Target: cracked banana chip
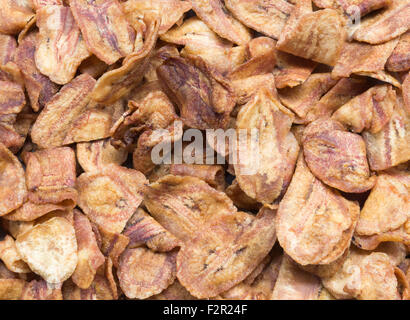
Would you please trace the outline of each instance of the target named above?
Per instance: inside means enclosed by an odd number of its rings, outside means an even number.
[[[79,193],[78,204],[91,221],[105,229],[109,232],[120,233],[124,228],[128,220],[141,203],[142,199],[142,193],[144,186],[147,182],[146,178],[138,171],[122,167],[113,164],[109,164],[98,171],[84,173],[77,178],[77,188]]]
[[[402,35],[401,35],[400,39],[398,43],[393,51],[391,55],[388,59],[386,65],[386,69],[390,71],[395,72],[406,71],[410,69],[410,31],[409,31]]]
[[[14,35],[18,34],[33,17],[34,15],[32,4],[30,0],[15,1],[16,0],[0,0],[0,33]]]

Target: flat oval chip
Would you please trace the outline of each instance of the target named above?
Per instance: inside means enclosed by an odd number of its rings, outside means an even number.
[[[371,176],[366,154],[366,146],[361,136],[350,132],[346,131],[342,124],[334,120],[320,119],[308,125],[304,131],[302,140],[304,156],[307,164],[314,175],[328,185],[345,192],[354,193],[361,193],[370,189],[374,186],[376,178]]]
[[[56,284],[48,283],[43,280],[33,280],[26,284],[24,288],[20,299],[23,300],[63,300],[63,297],[61,289],[61,283]]]
[[[31,32],[23,38],[19,43],[15,56],[15,62],[20,69],[24,80],[24,84],[31,104],[32,109],[36,112],[42,109],[51,99],[57,92],[59,88],[57,84],[53,83],[49,78],[44,75],[37,69],[35,61],[35,54],[38,32]]]
[[[78,76],[69,83],[64,86],[47,104],[38,117],[32,128],[31,135],[32,141],[41,147],[46,148],[51,147],[55,147],[63,145],[67,134],[71,128],[73,123],[86,109],[90,98],[90,94],[96,82],[92,77],[87,74],[83,74]],[[72,142],[70,140],[67,144]]]
[[[225,4],[229,11],[240,21],[247,26],[272,38],[278,39],[285,24],[292,11],[294,6],[290,3],[284,0],[274,1],[276,0],[226,0]]]
[[[320,292],[321,286],[319,278],[299,268],[297,264],[285,254],[282,259],[280,266],[279,272],[274,289],[270,298],[272,300],[317,300]]]
[[[350,130],[359,133],[366,130],[372,133],[378,133],[386,124],[390,120],[396,100],[396,93],[390,85],[385,84],[372,87],[365,92],[355,97],[347,103],[340,107],[332,116],[333,119],[341,123]]]
[[[410,14],[410,3],[405,0],[392,0],[390,5],[379,14],[373,16],[363,20],[353,34],[353,38],[358,41],[366,42],[372,44],[379,44],[390,40],[406,32],[410,27],[410,22],[408,18]]]
[[[78,250],[78,262],[75,270],[71,278],[76,285],[82,289],[88,289],[93,281],[98,268],[105,263],[105,258],[98,247],[95,235],[93,232],[91,224],[86,216],[78,210],[74,210],[74,226],[76,235]]]
[[[113,164],[109,164],[98,171],[88,173],[84,173],[78,177],[77,184],[77,188],[79,192],[78,204],[90,220],[110,232],[119,233],[123,230],[128,220],[141,203],[143,188],[147,181],[144,175],[135,170],[122,167]]]
[[[243,45],[247,43],[251,40],[251,36],[250,32],[242,23],[235,19],[225,7],[224,3],[220,0],[212,0],[208,1],[196,0],[191,0],[192,8],[200,19],[206,23],[213,31],[223,38],[230,40],[230,41],[239,45]]]
[[[150,249],[157,252],[167,252],[172,250],[180,245],[179,240],[164,228],[153,218],[142,209],[138,208],[136,212],[128,222],[123,234],[130,239],[128,246],[128,248],[134,248],[139,247],[145,244]]]
[[[56,217],[37,225],[25,232],[19,235],[16,240],[16,246],[22,258],[29,266],[31,270],[40,276],[49,283],[57,284],[62,282],[69,278],[73,273],[76,267],[78,259],[77,254],[77,245],[74,228],[71,223],[64,218],[60,217]]]
[[[387,60],[391,55],[398,42],[398,38],[384,43],[376,45],[371,45],[359,42],[345,42],[340,57],[332,71],[332,77],[336,78],[343,77],[349,77],[352,73],[369,72],[375,72],[383,70]]]
[[[61,5],[48,5],[36,11],[37,24],[39,31],[38,42],[36,48],[35,59],[36,65],[40,72],[48,77],[55,83],[63,85],[71,81],[74,77],[78,67],[84,59],[91,55],[87,48],[72,14],[69,7],[65,7]]]
[[[346,35],[343,25],[343,21],[342,17],[336,10],[330,9],[326,9],[312,12],[310,1],[303,0],[298,2],[289,19],[287,24],[281,33],[277,44],[277,48],[282,51],[301,57],[332,66],[334,66],[341,52]],[[321,31],[326,29],[326,32]]]
[[[408,172],[399,170],[389,170],[391,171],[382,172],[378,175],[376,183],[365,203],[361,211],[360,217],[358,221],[355,233],[362,236],[368,236],[383,233],[397,229],[407,222],[410,217],[410,175]]]
[[[121,67],[107,72],[100,77],[97,82],[91,96],[93,100],[99,103],[109,104],[113,103],[129,93],[140,84],[143,79],[144,74],[147,69],[150,55],[156,43],[159,25],[160,24],[158,18],[149,24],[145,40],[141,49],[130,54],[124,59]]]
[[[33,18],[34,14],[31,1],[29,0],[16,1],[14,0],[1,0],[0,5],[0,33],[14,35],[18,34],[22,30],[29,20]]]
[[[287,254],[300,265],[319,264],[328,264],[339,258],[350,245],[352,235],[360,212],[359,205],[342,197],[338,192],[325,185],[311,173],[302,156],[300,156],[296,169],[289,187],[283,199],[279,205],[276,222],[279,243]]]
[[[171,0],[130,0],[121,3],[124,12],[129,22],[138,21],[143,21],[146,15],[157,15],[161,16],[161,24],[159,30],[160,35],[168,31],[171,27],[182,19],[185,13],[191,9],[191,4],[189,1]]]
[[[398,289],[398,283],[395,272],[394,266],[387,254],[379,252],[368,252],[352,247],[348,256],[341,269],[333,277],[321,279],[326,289],[335,297],[341,299],[348,299],[353,298],[361,300],[397,300],[401,299]]]
[[[397,45],[388,59],[386,65],[387,70],[395,72],[406,71],[410,69],[410,30],[400,37],[400,39]]]
[[[26,186],[24,169],[18,159],[1,143],[0,144],[0,193],[0,215],[2,216],[20,207],[23,203],[27,195],[27,188]]]
[[[379,132],[375,133],[364,131],[362,135],[366,144],[368,158],[371,170],[378,171],[387,169],[410,160],[410,148],[408,148],[410,141],[410,112],[406,110],[399,99],[397,99],[393,113],[389,121]]]
[[[19,84],[9,81],[0,81],[0,115],[14,114],[18,114],[22,110],[26,103],[24,92],[23,88]]]
[[[110,143],[110,139],[105,139],[97,141],[77,143],[76,149],[77,159],[83,170],[87,172],[96,171],[100,170],[102,167],[111,163],[119,165],[123,164],[126,160],[128,154],[125,149],[121,148],[116,148]]]
[[[176,275],[176,258],[177,252],[165,253],[155,253],[148,249],[141,247],[142,248],[128,249],[121,255],[119,266],[117,273],[120,286],[126,296],[131,299],[145,299],[161,292],[174,282]]]
[[[293,134],[290,130],[294,116],[291,112],[284,107],[279,102],[268,89],[262,87],[253,97],[238,113],[236,124],[237,133],[239,138],[238,145],[238,161],[234,164],[236,179],[241,189],[250,197],[262,203],[272,203],[279,195],[283,194],[289,184],[296,162],[299,151],[299,146]],[[251,136],[252,130],[258,130],[258,138],[257,143],[253,142]],[[246,141],[240,137],[242,130],[247,134]]]
[[[159,78],[167,88],[166,93],[175,98],[179,108],[181,119],[187,126],[198,129],[223,128],[227,126],[229,119],[229,115],[234,106],[234,99],[232,91],[226,79],[206,64],[202,59],[196,57],[188,60],[181,58],[170,58],[161,65],[157,70]]]
[[[128,23],[120,3],[116,0],[99,0],[95,1],[83,0],[70,0],[70,8],[84,38],[86,44],[89,51],[96,55],[99,59],[110,65],[114,63],[119,59],[128,55],[133,51],[134,47],[135,33],[133,28]]]
[[[14,239],[10,235],[6,235],[3,240],[0,241],[0,258],[4,263],[8,270],[18,273],[27,273],[32,272],[24,261],[23,261],[21,256],[17,249]]]

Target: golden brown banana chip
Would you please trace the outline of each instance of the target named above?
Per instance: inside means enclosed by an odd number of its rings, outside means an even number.
[[[295,7],[289,19],[287,24],[283,29],[280,35],[277,45],[278,49],[294,55],[332,66],[336,64],[342,49],[346,35],[345,29],[343,27],[343,21],[342,17],[336,10],[330,9],[326,9],[312,12],[311,0],[300,0]],[[326,29],[326,33],[321,31]]]
[[[200,19],[206,23],[213,31],[223,38],[230,40],[230,41],[239,45],[243,45],[249,42],[251,38],[250,30],[232,16],[232,14],[225,8],[225,4],[220,0],[212,0],[208,1],[196,0],[191,0],[192,8]]]
[[[284,26],[294,7],[292,4],[284,0],[274,1],[276,0],[226,0],[225,4],[229,11],[240,21],[247,26],[272,38],[278,39]]]
[[[410,31],[409,31],[402,35],[401,35],[400,39],[397,45],[393,51],[386,64],[386,69],[395,72],[406,71],[410,69]]]
[[[20,112],[23,108],[25,106],[26,102],[23,89],[20,85],[10,81],[0,81],[0,115],[16,114]]]
[[[20,207],[23,203],[27,195],[27,190],[24,171],[20,162],[1,142],[0,145],[0,183],[1,187],[0,192],[0,215],[4,215]]]
[[[135,32],[133,28],[128,23],[119,1],[115,0],[99,0],[95,1],[81,0],[70,0],[70,9],[80,29],[86,43],[88,50],[97,56],[101,60],[110,65],[114,63],[119,59],[132,53],[134,48]]]
[[[124,228],[126,223],[140,204],[142,200],[142,194],[143,188],[147,181],[143,174],[135,170],[126,168],[113,164],[108,164],[97,171],[84,173],[78,177],[77,183],[77,187],[79,194],[78,204],[91,221],[109,232],[120,233]]]
[[[74,77],[78,67],[84,59],[91,55],[87,48],[72,14],[69,7],[65,7],[61,5],[47,5],[36,11],[37,25],[39,29],[39,34],[35,57],[36,66],[41,73],[47,76],[55,83],[63,85],[71,81]]]
[[[371,175],[366,155],[366,148],[365,143],[360,135],[346,131],[342,124],[336,121],[328,119],[320,119],[309,124],[304,131],[302,140],[304,156],[307,164],[314,175],[327,185],[345,192],[354,193],[361,193],[373,188],[377,177]]]
[[[353,34],[353,38],[358,41],[365,42],[372,44],[379,44],[393,39],[406,32],[410,27],[410,22],[408,18],[410,14],[410,3],[405,0],[391,0],[391,3],[379,14],[374,15],[368,18],[363,18],[363,20]]]
[[[290,181],[292,175],[299,151],[299,146],[294,136],[290,131],[294,116],[291,112],[281,105],[279,101],[273,96],[272,92],[265,88],[261,88],[245,106],[244,105],[238,114],[236,124],[237,133],[239,138],[237,149],[238,149],[238,156],[237,163],[234,164],[236,179],[241,189],[250,197],[259,202],[270,204],[285,191]],[[258,138],[257,143],[252,142],[251,130],[258,130]],[[240,138],[241,130],[246,130],[246,141]]]
[[[50,5],[63,5],[63,0],[32,0],[33,8],[34,8],[36,12],[41,8]]]
[[[29,20],[33,18],[34,14],[31,1],[29,0],[16,1],[14,0],[0,0],[0,33],[14,35],[18,34],[22,30]]]
[[[20,300],[23,290],[26,284],[26,281],[22,279],[6,279],[2,278],[1,280],[0,278],[0,300]]]
[[[63,282],[72,275],[76,267],[78,259],[77,254],[77,245],[74,228],[70,222],[64,218],[60,217],[56,217],[37,225],[25,232],[19,235],[16,240],[17,249],[23,259],[29,266],[31,270],[40,276],[49,283],[56,284]]]
[[[177,252],[163,253],[157,253],[143,247],[125,250],[121,256],[117,273],[121,288],[127,297],[133,299],[145,299],[161,292],[174,282],[176,275],[176,260]]]
[[[57,92],[60,87],[54,83],[37,69],[35,62],[35,53],[38,33],[33,31],[32,31],[21,40],[15,54],[15,62],[20,69],[24,80],[24,84],[27,91],[28,96],[30,100],[32,109],[36,112],[42,109],[51,99]]]
[[[71,278],[76,285],[82,289],[87,289],[93,281],[98,268],[105,262],[105,257],[101,252],[97,244],[95,235],[92,230],[92,226],[87,217],[78,210],[74,210],[74,226],[76,235],[78,250],[78,262],[75,270]]]
[[[223,191],[225,188],[225,175],[223,166],[215,165],[177,164],[172,164],[169,169],[169,173],[173,175],[186,176],[191,176],[196,177],[206,182],[215,189]]]
[[[6,235],[2,241],[0,241],[0,258],[4,263],[8,270],[18,273],[29,273],[30,270],[26,263],[23,261],[21,256],[17,249],[14,239],[10,235]]]
[[[360,211],[358,203],[347,200],[336,191],[325,185],[311,173],[302,156],[300,156],[293,178],[283,199],[279,205],[276,222],[279,243],[287,254],[300,265],[321,264],[328,264],[339,258],[350,245],[351,239]]]
[[[63,300],[61,288],[61,283],[54,284],[52,283],[48,283],[43,280],[33,280],[26,284],[21,295],[21,300]]]
[[[111,163],[115,164],[120,165],[124,163],[127,157],[127,153],[125,149],[121,148],[116,148],[110,143],[110,139],[100,140],[91,142],[87,142],[77,143],[76,152],[78,163],[80,164],[84,171],[88,172],[97,171],[101,169],[104,166]]]

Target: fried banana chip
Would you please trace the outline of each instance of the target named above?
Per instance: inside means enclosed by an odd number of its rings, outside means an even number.
[[[147,69],[151,53],[156,43],[159,25],[159,20],[157,19],[149,24],[145,41],[141,49],[130,54],[124,59],[121,67],[107,72],[99,78],[92,93],[92,99],[97,102],[106,104],[113,103],[129,93],[140,84],[143,79],[144,74]]]
[[[142,190],[147,181],[144,175],[135,170],[122,167],[112,164],[108,164],[98,171],[87,173],[80,175],[77,181],[77,188],[79,192],[78,204],[91,221],[107,230],[109,232],[120,233],[124,228],[128,220],[141,203],[142,199]]]
[[[171,57],[177,57],[179,56],[179,52],[176,46],[172,45],[164,45],[154,51],[149,61],[146,73],[145,73],[144,77],[148,83],[154,81],[158,81],[156,70],[159,66],[163,64],[164,61]]]
[[[400,39],[392,54],[388,59],[386,65],[387,70],[395,72],[406,71],[410,69],[410,30],[400,37]]]
[[[0,300],[20,300],[23,290],[26,284],[26,281],[22,279],[2,279],[4,278],[0,279]]]
[[[76,235],[78,250],[78,262],[75,270],[71,278],[76,285],[82,289],[86,289],[89,288],[94,279],[97,270],[105,261],[105,257],[101,252],[97,244],[95,235],[92,230],[92,226],[87,217],[78,210],[74,210],[74,226]]]
[[[201,1],[203,0],[191,0],[192,8],[200,19],[204,22],[216,33],[223,38],[227,39],[232,42],[239,45],[244,45],[251,40],[251,36],[250,32],[240,21],[236,20],[226,8],[223,1],[219,0]]]
[[[23,261],[21,256],[17,249],[14,239],[10,235],[6,235],[2,241],[0,241],[0,258],[4,263],[8,270],[18,273],[29,273],[30,270],[26,263]]]
[[[159,30],[160,35],[168,31],[171,27],[182,19],[185,12],[189,11],[192,7],[190,1],[170,0],[128,0],[128,1],[121,3],[124,12],[128,20],[132,25],[134,21],[143,21],[146,15],[156,15],[161,16],[161,24]]]
[[[296,121],[303,123],[308,123],[316,120],[320,118],[329,118],[333,112],[356,96],[363,93],[368,89],[370,85],[368,81],[364,78],[342,78],[316,103],[310,108],[306,115],[303,119],[297,119]]]
[[[376,45],[370,45],[365,43],[353,42],[345,42],[341,55],[332,71],[332,77],[336,78],[343,77],[349,77],[352,73],[367,72],[375,72],[383,70],[387,60],[391,55],[398,42],[398,38],[385,43]]]
[[[398,96],[396,102],[393,113],[389,121],[379,132],[375,133],[364,131],[362,135],[366,144],[368,160],[369,160],[370,168],[375,171],[384,170],[393,167],[410,160],[410,148],[408,148],[410,141],[410,114],[404,107]]]
[[[282,259],[277,280],[270,299],[275,300],[317,300],[320,292],[321,286],[319,278],[299,268],[297,264],[285,254]]]
[[[292,11],[294,6],[285,0],[274,1],[276,0],[226,0],[225,4],[229,11],[240,21],[247,26],[272,38],[278,39],[285,24]]]
[[[77,197],[77,191],[75,190],[76,172],[75,153],[71,148],[66,147],[36,151],[29,154],[27,158],[26,169],[26,179],[27,187],[29,192],[28,197],[31,202],[37,204],[52,204],[61,205],[63,209],[73,209],[76,203]]]
[[[0,34],[0,65],[4,65],[13,60],[16,50],[17,46],[17,42],[13,36],[4,34]]]
[[[99,227],[97,229],[93,229],[94,231],[98,230],[98,234],[101,239],[100,243],[101,250],[104,255],[108,257],[108,258],[117,269],[118,263],[119,258],[124,251],[127,247],[129,243],[130,239],[126,236],[122,234],[110,232],[103,228]]]
[[[20,299],[23,300],[63,300],[63,297],[61,289],[61,283],[54,284],[48,283],[43,280],[33,280],[26,284],[24,288]]]
[[[395,268],[387,254],[379,252],[368,252],[352,247],[348,256],[341,269],[332,277],[322,279],[322,282],[326,289],[335,297],[341,299],[348,299],[353,298],[361,300],[397,300],[401,298],[398,289],[398,282],[395,273]]]
[[[65,7],[60,5],[48,5],[36,11],[37,23],[39,30],[39,36],[36,48],[35,59],[36,65],[39,71],[50,78],[54,83],[63,85],[71,81],[74,77],[78,67],[84,59],[91,55],[87,48],[72,14],[69,7]]]
[[[392,0],[390,5],[379,14],[363,19],[353,35],[353,38],[358,41],[366,42],[372,44],[379,44],[390,40],[399,36],[407,31],[410,27],[410,22],[408,18],[410,14],[410,3],[405,0]]]
[[[19,33],[25,26],[29,20],[33,18],[34,14],[31,1],[29,0],[16,1],[14,0],[0,0],[0,33],[14,35]]]
[[[1,184],[0,193],[0,215],[2,216],[16,209],[22,205],[27,195],[27,188],[26,186],[24,169],[18,159],[0,142],[0,186]]]
[[[150,249],[156,252],[167,252],[172,250],[180,245],[179,240],[164,228],[141,208],[138,208],[136,212],[128,222],[123,234],[129,238],[130,240],[127,248],[134,248],[139,247],[145,244]]]
[[[57,92],[59,88],[58,84],[53,83],[50,79],[41,73],[37,68],[35,62],[35,56],[37,32],[31,32],[20,41],[15,56],[15,62],[20,69],[24,80],[24,84],[31,103],[32,109],[36,112],[42,109],[51,99]]]
[[[396,99],[396,94],[390,85],[378,85],[369,89],[361,95],[357,96],[334,112],[331,118],[341,123],[350,130],[359,133],[365,130],[374,133],[378,132],[387,124],[391,117]]]
[[[410,219],[410,173],[400,170],[389,170],[391,171],[382,172],[378,175],[376,183],[365,203],[360,215],[355,232],[358,236],[369,236],[399,229],[403,225]]]
[[[169,96],[174,98],[178,105],[182,121],[189,127],[200,129],[219,128],[226,128],[229,120],[229,115],[233,108],[235,103],[232,90],[227,80],[200,58],[198,57],[193,57],[188,60],[181,58],[171,58],[164,62],[164,64],[157,69],[158,77],[163,83]]]
[[[98,78],[106,72],[109,66],[104,62],[98,59],[95,55],[91,55],[91,56],[84,60],[78,68],[79,72],[82,73],[87,73],[96,79]]]
[[[14,114],[18,114],[22,110],[26,103],[24,92],[23,88],[20,85],[10,81],[0,81],[0,115]]]
[[[176,26],[161,36],[161,40],[171,43],[185,46],[181,52],[182,56],[196,55],[200,57],[216,69],[224,75],[240,63],[244,61],[246,55],[245,51],[246,45],[233,47],[231,43],[221,38],[215,33],[201,20],[196,17],[192,17],[184,21],[184,23],[180,26]]]
[[[343,21],[342,17],[336,10],[330,9],[326,9],[312,12],[311,4],[311,0],[300,0],[297,4],[290,17],[287,24],[281,33],[277,44],[277,48],[282,51],[301,57],[332,66],[336,64],[342,50],[343,44],[346,37],[346,33],[343,27]]]
[[[123,164],[126,160],[128,155],[125,149],[121,148],[116,148],[111,145],[110,139],[98,140],[100,141],[78,143],[76,147],[76,151],[78,163],[80,164],[84,171],[88,172],[101,170],[100,169],[104,166],[111,163],[119,165]]]
[[[407,246],[410,245],[410,234],[409,230],[410,226],[408,220],[404,225],[397,229],[391,231],[387,231],[382,233],[369,236],[363,236],[356,234],[354,237],[354,244],[358,247],[365,250],[375,250],[381,243],[390,242],[397,242],[406,244]]]
[[[296,169],[289,187],[283,199],[279,205],[276,222],[279,243],[288,255],[301,265],[318,264],[328,264],[339,258],[350,245],[352,235],[360,212],[359,205],[342,197],[338,192],[325,185],[311,173],[302,156],[300,156]]]
[[[256,218],[243,212],[237,212],[230,199],[223,193],[215,190],[203,181],[193,177],[182,177],[167,175],[151,185],[145,196],[144,202],[153,217],[164,227],[183,242],[177,258],[177,276],[182,285],[187,288],[190,293],[198,298],[213,297],[229,289],[247,277],[265,257],[272,247],[276,239],[274,222],[275,210],[264,207]]]
[[[78,261],[77,254],[77,246],[74,228],[70,222],[66,219],[61,217],[56,217],[37,225],[22,234],[20,234],[16,240],[16,246],[22,258],[29,266],[31,270],[40,276],[49,283],[57,284],[63,282],[71,276],[75,269]]]
[[[357,134],[346,131],[342,124],[336,121],[328,119],[319,119],[308,125],[304,131],[302,140],[304,156],[307,164],[314,175],[327,185],[345,192],[352,193],[362,193],[372,188],[376,181],[376,176],[371,176],[366,155],[366,146],[361,136]]]
[[[32,0],[32,5],[36,12],[41,8],[50,5],[63,5],[63,0]]]
[[[174,282],[176,275],[176,260],[177,252],[165,253],[156,253],[146,248],[140,247],[141,248],[127,249],[121,256],[118,270],[117,272],[120,286],[126,296],[131,299],[145,299],[161,292]]]
[[[236,179],[241,189],[250,197],[262,203],[271,203],[284,192],[289,184],[296,162],[299,151],[299,146],[294,136],[290,131],[294,116],[291,112],[284,107],[279,102],[268,89],[262,88],[256,94],[240,111],[237,117],[236,128],[239,136],[241,130],[246,130],[248,137],[246,143],[239,141],[238,146],[238,161],[234,164]],[[258,131],[258,146],[251,142],[251,131],[257,129]],[[259,150],[252,150],[257,147]]]
[[[226,188],[225,192],[231,199],[235,205],[237,207],[244,210],[249,211],[256,211],[260,209],[261,205],[261,204],[247,195],[240,187],[236,179],[232,182],[232,184]]]
[[[360,16],[364,16],[373,11],[389,6],[392,0],[313,0],[316,6],[323,8],[328,8],[339,9],[347,14],[351,14],[350,10],[351,10],[352,6],[358,6]]]
[[[71,143],[72,141],[65,142],[67,134],[72,127],[73,122],[86,110],[90,98],[90,94],[93,89],[96,82],[92,77],[87,74],[83,74],[78,76],[69,83],[64,86],[47,104],[38,117],[32,128],[31,135],[32,141],[41,147],[45,148],[50,147],[55,147]]]
[[[409,115],[410,113],[410,73],[407,73],[407,74],[403,82],[402,88],[403,100],[404,105],[404,109]]]
[[[293,88],[284,88],[278,92],[281,103],[294,112],[295,112],[298,117],[302,119],[306,116],[309,110],[319,101],[321,97],[337,83],[337,81],[331,78],[330,73],[315,73],[308,77],[307,80],[300,85]]]
[[[98,58],[109,65],[113,64],[119,59],[132,53],[134,46],[135,34],[134,30],[128,23],[120,3],[116,0],[99,0],[95,1],[83,0],[70,0],[70,7],[75,20],[80,28],[86,44],[89,51],[96,55]]]

